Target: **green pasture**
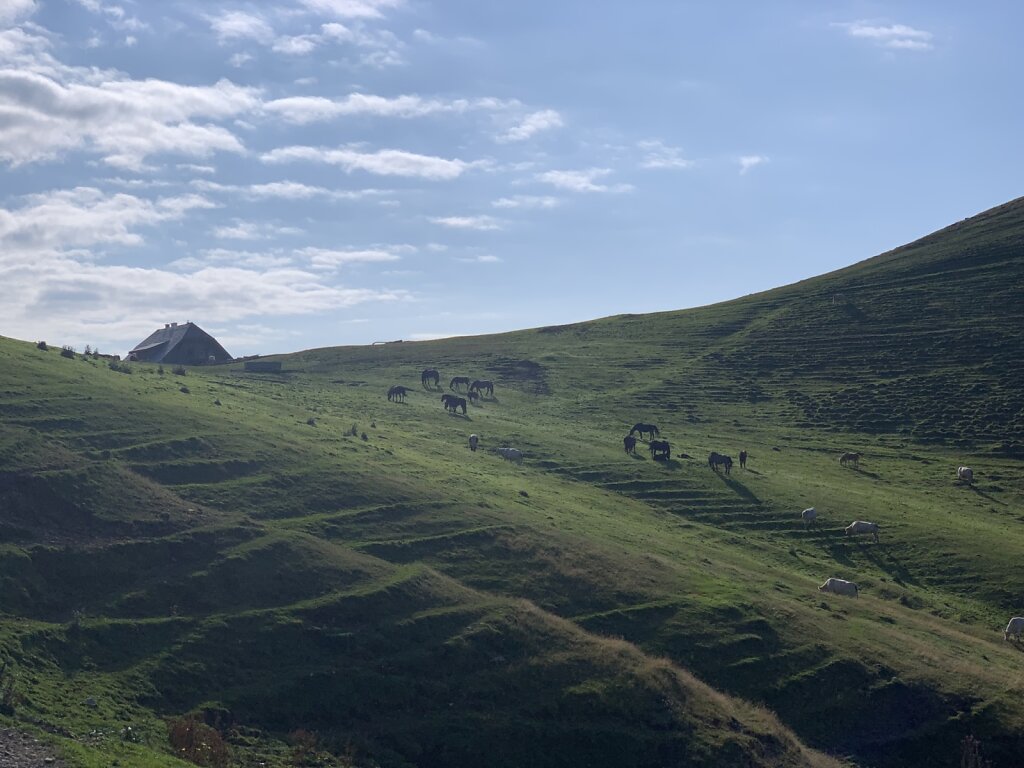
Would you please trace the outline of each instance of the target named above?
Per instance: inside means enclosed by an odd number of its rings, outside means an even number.
[[[114,371],[104,359],[65,358],[25,342],[0,339],[0,655],[2,719],[44,730],[74,766],[175,766],[165,722],[193,713],[223,733],[236,765],[479,765],[960,765],[960,739],[975,734],[995,766],[1010,766],[1024,750],[1024,650],[1003,641],[1002,627],[1024,607],[1016,565],[1024,548],[1022,206],[1017,202],[833,275],[715,306],[674,313],[628,316],[494,336],[307,351],[281,357],[281,374],[247,374],[240,364],[192,369],[184,376],[139,363]],[[439,401],[456,374],[495,380],[495,395],[451,416]],[[673,447],[670,461],[652,461],[643,441],[634,457],[623,452],[622,438],[635,422],[654,422]],[[710,450],[736,455],[749,451],[748,468],[717,475],[705,463]],[[821,594],[816,587],[832,575],[858,582],[858,599]],[[881,525],[880,543],[843,534],[856,518]],[[384,393],[395,383],[413,388],[405,403],[388,402]],[[420,370],[439,368],[441,389],[420,387]],[[820,525],[804,531],[799,511],[815,506]],[[503,445],[523,450],[521,466],[493,451]],[[955,480],[961,463],[975,468],[971,487]],[[863,454],[858,467],[839,466],[844,450]],[[299,750],[299,733],[313,734],[314,749]]]

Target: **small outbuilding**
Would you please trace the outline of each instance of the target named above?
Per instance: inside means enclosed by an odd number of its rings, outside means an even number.
[[[188,322],[184,324],[169,323],[149,336],[128,353],[128,360],[143,362],[168,363],[188,365],[199,365],[231,362],[232,358],[217,340],[193,323]]]

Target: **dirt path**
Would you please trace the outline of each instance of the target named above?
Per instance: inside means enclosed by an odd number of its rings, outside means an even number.
[[[57,758],[52,750],[31,735],[14,729],[0,729],[0,765],[4,768],[66,768],[66,764]]]

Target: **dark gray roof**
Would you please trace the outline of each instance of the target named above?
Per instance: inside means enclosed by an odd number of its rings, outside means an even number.
[[[153,333],[133,348],[128,355],[135,355],[141,360],[152,362],[183,362],[190,363],[207,362],[206,358],[211,355],[219,362],[227,362],[232,358],[215,339],[192,322],[181,324],[169,324]],[[208,348],[208,353],[201,359],[190,360],[176,359],[174,351],[188,335],[192,341],[202,340]]]

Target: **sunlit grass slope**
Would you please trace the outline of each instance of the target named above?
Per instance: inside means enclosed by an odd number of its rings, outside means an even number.
[[[1024,753],[1023,652],[1002,641],[1001,626],[1024,607],[1016,566],[1024,546],[1024,397],[1020,383],[1024,342],[1024,204],[1017,201],[840,272],[720,305],[679,312],[613,318],[487,337],[316,350],[285,356],[282,375],[245,374],[239,366],[191,370],[183,377],[138,364],[128,376],[97,360],[70,360],[21,342],[0,340],[0,652],[15,683],[8,716],[49,727],[80,764],[171,765],[162,718],[196,711],[223,730],[240,764],[290,762],[287,734],[304,728],[339,765],[827,765],[819,750],[866,765],[959,765],[960,738],[976,733],[997,767]],[[426,367],[440,368],[444,392],[452,375],[494,379],[496,395],[453,417],[418,382]],[[621,437],[637,421],[655,422],[674,448],[671,462],[624,454]],[[711,449],[735,455],[750,452],[749,469],[716,476],[704,462]],[[822,596],[815,587],[831,575],[856,580],[859,599]],[[856,518],[881,524],[881,543],[847,539],[842,528]],[[504,461],[491,450],[505,444],[525,452],[522,466]],[[798,512],[816,506],[822,525],[804,532]],[[385,400],[393,383],[415,388],[403,404]],[[973,488],[954,482],[959,463],[976,469]],[[838,465],[845,450],[863,453],[859,469]],[[141,745],[120,740],[127,723],[143,736]],[[481,451],[468,451],[470,432],[481,437]]]

